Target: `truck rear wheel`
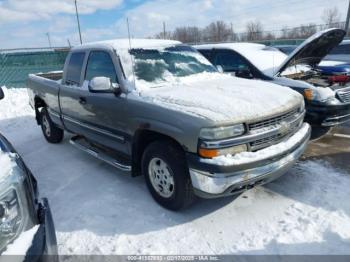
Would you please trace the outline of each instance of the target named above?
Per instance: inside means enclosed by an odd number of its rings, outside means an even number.
[[[40,120],[42,131],[44,135],[44,136],[49,143],[60,143],[63,139],[64,135],[64,131],[56,126],[52,121],[50,117],[46,108],[43,108],[40,113]]]
[[[194,194],[189,172],[183,151],[170,141],[158,141],[150,144],[145,151],[142,158],[142,173],[145,178],[147,186],[152,196],[159,204],[168,209],[173,210],[178,210],[190,205],[194,199]]]

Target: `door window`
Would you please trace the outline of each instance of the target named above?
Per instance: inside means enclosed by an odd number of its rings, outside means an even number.
[[[237,54],[229,50],[220,50],[216,52],[215,60],[214,62],[215,66],[220,66],[223,68],[224,72],[237,72],[243,70],[249,70],[249,66],[246,61],[245,61]]]
[[[110,78],[112,83],[118,83],[117,75],[115,69],[114,64],[110,56],[107,52],[101,51],[92,51],[89,56],[88,62],[86,70],[85,79],[86,80],[90,81],[92,78],[97,77],[106,77]]]
[[[78,85],[80,84],[80,80],[82,68],[85,56],[85,53],[83,52],[77,52],[71,54],[67,69],[66,80],[66,84],[71,85]]]

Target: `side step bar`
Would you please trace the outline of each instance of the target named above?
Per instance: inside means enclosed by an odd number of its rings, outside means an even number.
[[[77,148],[113,166],[117,168],[122,171],[129,172],[131,172],[131,166],[123,163],[115,158],[111,156],[102,150],[96,147],[95,147],[90,143],[83,137],[79,136],[75,136],[71,138],[70,143]]]

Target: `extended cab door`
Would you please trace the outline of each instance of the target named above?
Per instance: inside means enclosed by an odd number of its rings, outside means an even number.
[[[79,119],[83,124],[85,129],[84,135],[90,139],[100,144],[116,150],[127,155],[130,153],[130,140],[127,131],[127,114],[126,99],[124,95],[117,95],[109,91],[103,92],[99,91],[95,92],[89,90],[89,84],[92,79],[96,77],[108,77],[113,85],[119,85],[119,81],[117,72],[116,61],[117,57],[112,51],[104,50],[91,50],[88,55],[85,68],[83,71],[83,76],[82,95],[84,99],[84,103],[81,105],[82,109],[82,114],[80,114]]]

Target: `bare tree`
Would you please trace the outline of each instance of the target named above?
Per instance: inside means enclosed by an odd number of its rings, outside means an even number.
[[[176,28],[173,34],[172,38],[180,41],[186,43],[197,43],[201,42],[202,37],[202,33],[200,29],[198,27],[192,26],[194,27],[182,27]]]
[[[258,21],[251,21],[247,23],[246,28],[246,40],[249,41],[254,41],[263,39],[263,28],[262,24]]]
[[[339,26],[340,18],[340,13],[337,7],[332,7],[334,8],[328,8],[324,10],[322,17],[322,19],[325,23],[327,28],[335,27]]]
[[[233,33],[230,26],[228,26],[225,22],[221,21],[217,21],[210,24],[205,28],[203,33],[205,41],[212,42],[218,42],[227,41],[231,40]]]

